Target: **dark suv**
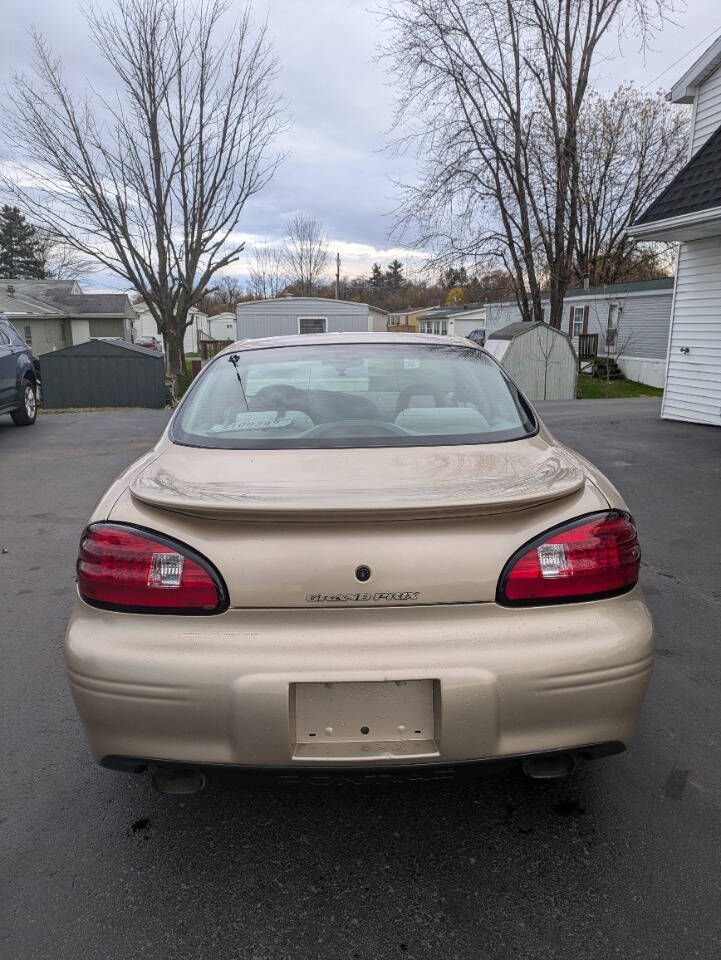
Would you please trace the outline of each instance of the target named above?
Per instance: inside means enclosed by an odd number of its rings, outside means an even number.
[[[36,418],[39,383],[38,367],[30,349],[14,327],[4,315],[0,314],[0,414],[10,413],[15,424],[22,426],[34,424]]]

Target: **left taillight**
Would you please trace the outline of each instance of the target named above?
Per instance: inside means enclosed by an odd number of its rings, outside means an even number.
[[[508,606],[525,606],[599,599],[630,590],[638,581],[641,554],[635,526],[631,518],[623,512],[613,510],[585,516],[550,530],[524,546],[508,561],[498,582],[497,603]]]
[[[210,614],[222,612],[227,606],[227,594],[220,575],[208,561],[191,549],[176,541],[153,532],[117,524],[94,524],[87,529],[80,543],[77,567],[78,586],[81,597],[90,605],[129,612],[152,612]]]

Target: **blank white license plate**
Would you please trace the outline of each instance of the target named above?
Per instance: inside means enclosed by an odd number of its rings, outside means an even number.
[[[295,743],[300,744],[386,742],[431,740],[435,737],[434,704],[434,680],[404,680],[380,682],[300,683],[293,685],[292,698],[295,704]]]

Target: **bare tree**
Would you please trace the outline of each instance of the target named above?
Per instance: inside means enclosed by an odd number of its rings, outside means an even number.
[[[607,98],[591,91],[579,125],[579,210],[574,247],[574,280],[589,276],[592,287],[664,275],[669,265],[665,245],[655,245],[654,249],[641,248],[625,229],[636,220],[660,190],[686,164],[688,152],[687,116],[677,108],[666,103],[662,97],[644,95],[632,85],[623,85]]]
[[[44,270],[46,279],[65,280],[73,280],[99,271],[99,263],[94,259],[81,253],[61,238],[56,238],[39,228],[38,232],[40,237],[39,243],[44,261]]]
[[[297,213],[289,222],[283,252],[283,262],[289,281],[297,295],[306,296],[312,295],[324,276],[329,260],[329,254],[326,234],[320,222],[308,213]]]
[[[205,306],[210,315],[221,312],[234,309],[238,303],[245,299],[245,293],[242,281],[237,277],[229,275],[224,275],[217,278],[207,296]]]
[[[167,373],[173,381],[183,370],[182,340],[190,309],[200,302],[213,277],[239,258],[244,246],[234,234],[246,202],[270,180],[280,159],[271,146],[283,123],[279,101],[273,91],[276,66],[265,29],[253,30],[248,7],[230,30],[223,20],[230,0],[202,0],[186,5],[167,0],[126,0],[108,10],[90,5],[86,13],[92,39],[116,75],[116,94],[109,100],[90,90],[76,98],[65,81],[61,65],[42,36],[34,35],[34,78],[16,75],[8,124],[10,145],[17,162],[13,176],[5,178],[4,186],[25,205],[34,221],[78,251],[129,282],[146,301],[164,339]]]
[[[382,0],[389,37],[385,51],[391,70],[396,73],[402,86],[397,108],[397,147],[418,143],[423,165],[419,183],[402,186],[396,230],[419,245],[433,248],[439,260],[503,264],[512,276],[523,319],[543,319],[541,290],[548,286],[551,325],[561,326],[564,295],[570,279],[579,212],[579,125],[590,84],[591,68],[601,40],[612,30],[634,29],[642,44],[647,34],[663,16],[674,0]]]
[[[249,294],[255,299],[267,299],[277,297],[286,286],[288,281],[285,271],[284,260],[284,251],[267,242],[254,247],[252,259],[249,268],[249,281],[247,289]]]

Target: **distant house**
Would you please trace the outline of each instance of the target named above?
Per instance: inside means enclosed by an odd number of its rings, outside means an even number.
[[[368,304],[355,302],[312,297],[286,297],[238,303],[236,310],[237,322],[237,335],[239,339],[250,339],[301,334],[372,331],[386,331],[388,319],[387,312]]]
[[[222,341],[237,339],[237,321],[235,313],[229,312],[222,312],[222,313],[208,317],[209,334],[212,339]]]
[[[721,426],[721,41],[719,37],[671,89],[668,99],[677,104],[693,104],[689,163],[628,231],[637,240],[660,241],[679,241],[675,292],[668,340],[662,418]]]
[[[659,387],[663,386],[666,354],[672,308],[674,281],[672,277],[658,280],[646,281],[586,289],[574,288],[567,292],[564,302],[561,330],[571,338],[574,347],[577,351],[580,334],[598,334],[598,353],[603,356],[607,351],[614,357],[618,354],[618,363],[627,379]],[[486,328],[488,336],[508,325],[523,319],[516,300],[505,300],[486,304]],[[545,318],[549,313],[548,299],[543,299]]]
[[[208,315],[197,308],[191,308],[189,312],[190,323],[185,331],[183,345],[186,354],[199,352],[199,334],[210,336]],[[135,331],[135,340],[144,337],[154,337],[158,340],[162,351],[163,347],[162,337],[159,333],[157,324],[148,305],[141,300],[133,305],[138,317],[134,325]]]
[[[421,308],[410,308],[404,311],[398,311],[389,313],[387,323],[387,330],[391,332],[419,332],[422,319],[432,308],[426,307]]]
[[[467,337],[473,331],[485,328],[486,307],[484,303],[472,303],[452,306],[434,308],[426,312],[420,322],[420,333],[426,333],[463,337]]]
[[[0,281],[0,312],[5,312],[37,356],[69,346],[100,338],[117,338],[132,341],[132,325],[136,315],[126,294],[102,293],[85,293],[76,281],[8,279]]]

